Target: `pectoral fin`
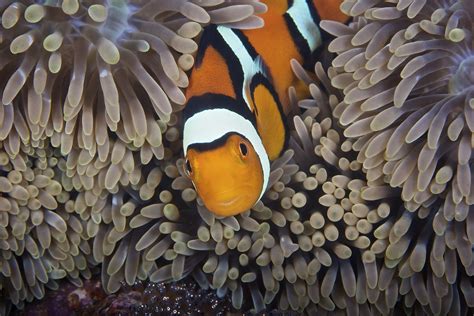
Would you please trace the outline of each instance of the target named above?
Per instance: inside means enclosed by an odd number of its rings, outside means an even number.
[[[269,79],[261,73],[255,74],[250,83],[249,90],[250,97],[252,104],[252,109],[255,114],[257,124],[257,128],[270,160],[278,158],[285,147],[288,137],[285,116],[277,94]]]

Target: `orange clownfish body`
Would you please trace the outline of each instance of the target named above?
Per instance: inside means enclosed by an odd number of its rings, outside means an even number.
[[[236,215],[249,209],[260,199],[266,189],[270,172],[270,161],[277,159],[285,148],[288,138],[286,117],[291,112],[287,89],[297,82],[290,65],[290,60],[295,59],[301,63],[312,60],[313,54],[322,43],[322,34],[318,26],[321,18],[343,21],[347,18],[339,11],[340,0],[265,0],[268,11],[260,16],[264,19],[264,27],[251,30],[237,30],[222,26],[210,25],[204,30],[194,68],[190,78],[190,84],[186,92],[188,101],[184,113],[183,147],[186,160],[185,168],[199,195],[208,209],[217,215],[226,216]]]

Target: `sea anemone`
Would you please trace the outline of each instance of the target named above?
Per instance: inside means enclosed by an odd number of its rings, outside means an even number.
[[[65,189],[61,179],[66,162],[57,151],[45,145],[39,148],[26,147],[14,158],[10,158],[2,149],[0,156],[0,245],[1,252],[0,263],[0,292],[16,305],[21,307],[24,300],[29,301],[42,298],[46,288],[55,290],[58,286],[55,280],[66,277],[75,284],[80,285],[82,279],[91,277],[90,260],[91,248],[84,233],[86,229],[80,217],[73,212],[73,195]]]
[[[0,289],[15,305],[22,306],[22,300],[42,297],[45,287],[56,288],[55,280],[66,276],[76,284],[90,275],[89,267],[95,267],[101,260],[91,249],[102,233],[102,227],[114,221],[118,230],[123,226],[116,217],[118,201],[125,191],[135,192],[139,204],[151,199],[160,180],[157,172],[146,166],[154,159],[168,161],[180,150],[177,113],[185,102],[182,90],[188,83],[187,72],[193,65],[199,35],[204,24],[215,23],[237,28],[254,28],[262,25],[262,19],[254,15],[266,11],[266,6],[255,0],[231,1],[227,0],[183,1],[121,1],[97,2],[66,0],[36,3],[7,1],[0,5],[2,29],[0,74],[2,78],[0,115],[1,181],[0,241],[2,252]],[[167,195],[158,190],[159,197]]]
[[[165,250],[175,242],[169,237],[173,230],[172,223],[160,225],[160,230],[153,229],[145,234],[151,227],[148,223],[157,219],[162,221],[163,213],[175,221],[174,215],[169,215],[176,207],[171,202],[170,182],[165,179],[176,175],[178,171],[171,161],[181,150],[178,137],[171,136],[178,132],[167,125],[164,129],[164,141],[167,145],[163,159],[150,161],[151,157],[128,149],[118,140],[112,143],[111,153],[102,162],[100,156],[94,158],[73,151],[65,158],[57,148],[40,139],[36,147],[21,145],[20,152],[12,157],[6,152],[1,151],[0,204],[0,245],[3,250],[3,260],[0,264],[1,271],[0,288],[16,306],[21,307],[24,301],[42,297],[45,290],[43,284],[49,288],[55,289],[58,285],[53,280],[67,277],[74,284],[81,285],[81,279],[88,278],[98,265],[102,263],[104,288],[109,292],[116,292],[124,281],[131,285],[139,278],[143,280],[154,277],[153,273],[164,264],[157,253],[157,247],[147,247],[144,243],[155,245],[154,240],[163,241],[160,245]],[[191,189],[182,193],[185,201],[197,194]],[[166,256],[168,264],[173,258],[168,250]],[[199,257],[189,259],[194,263]],[[144,234],[144,241],[138,240]],[[44,265],[46,272],[40,270]],[[143,164],[144,157],[149,157]],[[149,216],[148,220],[141,215]]]
[[[0,123],[0,293],[18,306],[44,295],[45,288],[57,288],[57,279],[66,278],[78,285],[100,265],[102,283],[107,292],[117,292],[124,284],[133,285],[139,280],[176,281],[191,275],[201,287],[215,289],[219,298],[229,293],[234,307],[259,312],[268,307],[309,313],[386,314],[402,312],[409,314],[459,314],[472,311],[474,299],[474,220],[472,179],[473,85],[473,10],[467,1],[441,1],[441,8],[422,0],[346,0],[340,8],[354,19],[348,26],[326,21],[321,25],[337,37],[328,47],[338,55],[326,73],[319,62],[309,74],[297,62],[291,62],[296,75],[308,87],[306,95],[299,89],[290,89],[290,98],[298,114],[292,119],[289,149],[272,164],[269,185],[263,199],[247,212],[222,219],[205,209],[183,170],[178,113],[185,101],[181,89],[187,86],[186,71],[192,67],[197,38],[203,25],[213,22],[241,28],[258,27],[262,21],[252,14],[266,10],[257,0],[147,1],[94,3],[65,0],[40,4],[4,3],[2,7],[3,36],[0,73],[4,79]],[[0,312],[9,308],[0,301]]]
[[[185,98],[181,89],[187,86],[188,80],[186,73],[193,65],[197,46],[196,39],[205,24],[214,23],[243,28],[261,27],[262,20],[253,14],[262,12],[267,8],[256,0],[240,1],[235,4],[229,0],[181,1],[162,0],[148,1],[98,1],[61,0],[38,3],[6,1],[1,4],[0,9],[2,16],[1,71],[2,125],[0,139],[12,138],[13,143],[36,141],[45,137],[53,137],[60,146],[62,155],[69,154],[72,148],[86,149],[93,155],[99,151],[107,152],[110,146],[109,137],[116,134],[124,143],[139,147],[146,145],[160,148],[156,134],[158,130],[157,121],[169,122],[171,113],[184,105]]]
[[[160,139],[160,144],[157,148],[146,145],[136,149],[133,145],[124,143],[121,139],[110,140],[110,148],[106,148],[106,152],[101,150],[93,156],[87,149],[73,148],[66,158],[66,174],[63,176],[68,183],[70,188],[82,193],[91,194],[97,198],[106,196],[107,192],[114,193],[118,192],[120,187],[133,186],[137,185],[143,181],[143,175],[141,171],[142,166],[146,165],[155,157],[165,159],[165,148],[161,141],[161,128],[153,134]],[[92,206],[95,202],[92,200],[87,202],[88,206]]]
[[[172,113],[167,123],[160,121],[154,122],[155,129],[148,142],[137,148],[132,144],[126,143],[122,138],[110,139],[105,146],[98,147],[98,152],[92,153],[85,148],[73,147],[66,157],[66,170],[62,176],[68,188],[89,196],[85,201],[88,207],[94,205],[96,200],[105,198],[108,193],[117,193],[120,189],[128,186],[139,188],[144,182],[142,167],[148,165],[153,159],[160,160],[169,160],[180,146],[177,142],[180,135],[178,127],[178,117],[177,113]],[[52,137],[51,142],[54,147],[60,147],[60,139]],[[141,193],[146,195],[150,190],[143,188]]]
[[[420,205],[437,209],[444,222],[465,222],[474,202],[474,193],[472,181],[474,114],[474,43],[473,39],[474,17],[471,2],[453,1],[440,1],[439,6],[422,1],[345,1],[340,8],[355,19],[349,26],[327,21],[322,26],[329,32],[338,36],[330,45],[328,49],[339,54],[332,63],[339,73],[331,79],[334,86],[344,90],[345,97],[335,112],[342,125],[346,126],[345,136],[358,140],[354,147],[359,152],[358,161],[363,164],[370,180],[382,178],[393,187],[400,187],[408,209],[415,211]]]
[[[300,166],[308,165],[313,151],[327,163],[327,170],[335,172],[331,185],[326,182],[322,185],[323,193],[336,188],[333,194],[326,194],[319,198],[319,208],[326,207],[321,215],[313,211],[310,219],[320,227],[326,222],[345,232],[344,236],[333,229],[334,245],[340,245],[337,252],[335,248],[328,252],[335,260],[317,275],[321,286],[318,294],[330,293],[335,310],[344,310],[349,314],[366,314],[370,311],[386,315],[395,312],[433,314],[445,315],[452,311],[472,311],[474,290],[471,279],[474,273],[472,214],[465,221],[449,223],[444,226],[438,223],[444,223],[430,205],[418,207],[417,212],[407,209],[398,201],[401,192],[385,183],[383,177],[371,178],[363,163],[356,161],[357,154],[351,150],[357,148],[359,140],[344,139],[338,124],[327,125],[341,107],[341,92],[330,85],[339,72],[331,67],[326,75],[320,64],[316,64],[315,71],[319,84],[315,83],[297,64],[293,63],[295,74],[309,85],[312,98],[300,101],[299,105],[307,110],[301,115],[294,118],[295,129],[290,145],[296,151],[295,158]],[[336,184],[344,177],[351,179],[346,185],[349,189],[348,200],[354,204],[346,208],[344,199],[331,205],[325,203],[337,201],[336,191],[342,187]],[[327,229],[323,228],[317,239],[314,233],[312,241],[327,241],[316,245],[325,249],[329,248]],[[307,312],[327,310],[327,306],[320,303],[306,308]],[[319,115],[320,122],[314,122],[314,112]],[[344,252],[351,258],[345,262]],[[352,218],[358,220],[354,228]],[[338,218],[342,220],[331,223]],[[368,234],[362,234],[367,229]],[[310,196],[315,196],[313,191]]]
[[[345,129],[344,134],[352,143],[352,149],[359,152],[356,160],[363,165],[369,183],[385,182],[391,186],[401,188],[401,195],[407,210],[397,218],[389,219],[378,233],[389,236],[384,255],[384,266],[398,277],[395,293],[403,295],[403,308],[411,307],[430,314],[446,314],[450,309],[459,311],[471,308],[474,291],[471,282],[474,271],[474,221],[474,192],[472,182],[474,115],[474,48],[473,44],[474,16],[472,4],[467,1],[439,1],[435,3],[415,0],[376,1],[344,1],[340,8],[354,19],[348,26],[324,20],[321,27],[337,37],[329,46],[329,50],[338,54],[332,63],[331,84],[343,92],[345,99],[335,107],[334,114]]]
[[[190,212],[180,212],[176,203],[181,200],[180,196],[176,197],[170,190],[169,176],[177,172],[176,167],[168,163],[167,166],[149,166],[142,172],[146,175],[146,180],[137,188],[129,187],[121,190],[113,195],[101,213],[102,221],[94,233],[93,251],[94,259],[102,264],[102,282],[107,292],[115,292],[120,289],[121,282],[125,282],[130,285],[134,284],[138,279],[143,280],[149,279],[156,282],[178,280],[189,274],[196,263],[200,260],[200,256],[193,256],[188,252],[181,253],[178,246],[186,240],[186,223],[191,223]],[[196,192],[183,193],[186,201],[188,194],[195,198]]]

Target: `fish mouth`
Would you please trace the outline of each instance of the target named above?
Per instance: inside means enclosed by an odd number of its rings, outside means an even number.
[[[209,210],[217,215],[224,216],[229,216],[236,215],[240,213],[244,212],[250,208],[252,203],[248,198],[239,195],[235,195],[229,198],[214,199],[214,200],[207,203],[204,199],[204,203]]]
[[[258,200],[258,196],[255,197],[251,194],[247,194],[242,187],[238,189],[234,189],[222,190],[211,192],[202,192],[198,189],[197,191],[208,210],[217,215],[226,216],[236,215],[240,213],[244,212],[251,208]],[[244,188],[251,191],[251,188]]]
[[[219,200],[216,202],[221,206],[227,207],[231,206],[241,199],[239,198],[241,197],[237,196],[229,199]]]
[[[244,186],[237,189],[217,192],[214,196],[218,197],[222,197],[220,198],[216,198],[216,203],[223,206],[231,206],[234,204],[238,204],[238,202],[245,202],[248,200],[252,200],[251,195],[244,193],[247,192],[252,191],[253,188]],[[240,193],[235,193],[238,192]]]

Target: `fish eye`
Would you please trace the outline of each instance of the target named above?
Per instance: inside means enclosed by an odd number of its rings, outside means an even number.
[[[242,156],[246,157],[248,153],[248,149],[246,144],[242,142],[239,145],[240,152]]]
[[[184,170],[185,172],[188,177],[192,174],[192,169],[190,161],[187,158],[184,165]]]

